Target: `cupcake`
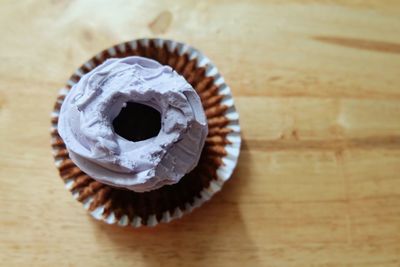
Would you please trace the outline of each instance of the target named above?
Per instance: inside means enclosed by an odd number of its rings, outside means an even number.
[[[224,182],[229,179],[236,165],[240,147],[240,129],[230,90],[213,64],[197,50],[181,43],[157,39],[143,39],[120,44],[103,51],[81,66],[69,80],[65,88],[61,89],[52,115],[52,146],[56,165],[64,182],[75,198],[83,204],[95,218],[111,224],[128,225],[138,227],[142,225],[151,226],[177,218],[199,206],[220,190]]]

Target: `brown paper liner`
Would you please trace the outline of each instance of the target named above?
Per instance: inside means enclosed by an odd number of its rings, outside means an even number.
[[[200,198],[202,189],[209,187],[211,181],[217,180],[217,170],[223,163],[222,158],[228,154],[224,146],[230,143],[226,136],[233,130],[227,127],[229,120],[224,114],[228,107],[220,103],[225,95],[220,95],[218,86],[214,84],[214,78],[206,76],[207,66],[198,67],[198,58],[190,59],[190,53],[178,51],[178,47],[171,51],[166,42],[160,47],[156,45],[156,40],[150,39],[146,45],[139,41],[135,41],[136,47],[130,42],[117,45],[100,53],[79,68],[69,79],[65,89],[69,90],[73,84],[78,82],[81,76],[102,63],[108,58],[119,58],[131,56],[140,56],[153,59],[164,65],[169,65],[180,74],[193,86],[200,97],[208,120],[209,132],[197,167],[181,179],[177,184],[164,186],[156,190],[140,193],[112,187],[101,183],[93,179],[78,168],[69,157],[67,149],[57,130],[58,115],[52,117],[53,128],[51,132],[54,157],[61,177],[64,181],[68,181],[70,191],[74,193],[78,201],[85,203],[90,197],[89,211],[93,211],[100,206],[105,208],[100,211],[103,219],[114,213],[117,222],[126,214],[127,220],[126,224],[131,224],[134,218],[140,217],[141,221],[135,224],[147,225],[149,221],[149,216],[155,215],[156,221],[153,225],[161,221],[166,211],[173,215],[177,208],[184,211],[188,204],[193,205],[196,198]],[[58,114],[65,95],[60,93],[55,104],[53,114]]]

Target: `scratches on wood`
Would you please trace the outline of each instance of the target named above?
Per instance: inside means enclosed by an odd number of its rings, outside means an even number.
[[[242,150],[260,151],[269,151],[314,150],[324,150],[341,151],[346,148],[363,149],[375,149],[379,148],[390,149],[400,149],[400,135],[394,135],[392,136],[374,136],[362,138],[356,138],[325,140],[300,140],[297,138],[288,139],[280,138],[276,140],[268,140],[246,139],[245,144],[242,148]]]
[[[400,43],[395,43],[383,41],[372,40],[364,39],[352,38],[333,36],[321,36],[317,35],[312,37],[312,39],[318,41],[336,45],[352,48],[377,52],[390,53],[400,54]]]

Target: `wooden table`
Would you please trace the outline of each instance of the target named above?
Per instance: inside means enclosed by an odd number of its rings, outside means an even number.
[[[0,266],[7,266],[322,266],[400,266],[400,2],[395,0],[375,1],[352,1],[342,0],[320,1],[289,0],[285,1],[63,1],[5,1],[0,3]],[[180,220],[154,228],[138,230],[105,225],[92,219],[64,188],[53,164],[49,141],[50,114],[57,92],[75,68],[97,52],[114,44],[139,37],[157,37],[170,38],[194,45],[210,57],[222,72],[233,91],[243,130],[243,145],[237,171],[221,192],[206,205]]]

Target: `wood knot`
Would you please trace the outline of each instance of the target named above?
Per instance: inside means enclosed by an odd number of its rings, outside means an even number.
[[[173,16],[171,12],[167,11],[163,11],[158,15],[156,17],[152,22],[150,22],[148,26],[152,33],[157,34],[162,34],[166,32],[170,26],[172,22]]]

